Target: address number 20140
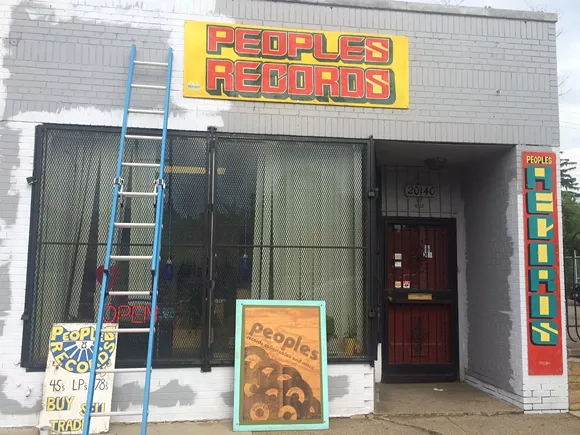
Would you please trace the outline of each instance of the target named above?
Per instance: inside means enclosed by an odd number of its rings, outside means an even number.
[[[405,195],[409,197],[420,197],[431,198],[435,197],[436,193],[436,187],[427,185],[407,185],[405,188]]]

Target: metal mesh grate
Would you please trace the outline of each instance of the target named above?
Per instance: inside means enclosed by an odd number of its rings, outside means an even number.
[[[39,223],[35,275],[29,356],[31,365],[44,365],[50,325],[55,322],[93,322],[96,316],[111,204],[111,187],[117,160],[119,130],[83,131],[56,129],[41,129],[42,166],[40,180]],[[175,364],[199,360],[201,353],[201,296],[204,280],[202,272],[205,260],[203,245],[206,198],[206,143],[205,134],[195,136],[172,135],[168,142],[166,176],[168,187],[164,225],[157,330],[154,356],[156,360]],[[148,323],[151,313],[150,298],[146,296],[108,296],[104,321],[118,322],[124,327],[142,327]],[[109,291],[147,291],[151,289],[150,262],[113,262]],[[113,255],[151,255],[153,228],[115,230]],[[116,218],[118,222],[154,223],[154,208],[152,199],[128,198],[123,201]],[[145,362],[147,335],[124,335],[119,336],[118,365],[139,365]],[[127,140],[124,162],[159,163],[160,141]],[[124,190],[153,192],[157,168],[127,168],[123,170]],[[167,266],[169,258],[172,267]]]
[[[154,364],[171,366],[199,364],[205,354],[216,363],[233,363],[236,298],[326,300],[329,359],[367,356],[366,284],[366,229],[368,215],[366,198],[367,142],[315,141],[218,134],[215,151],[208,146],[207,133],[171,133],[168,139],[166,177],[167,187],[164,221]],[[25,338],[29,367],[44,367],[50,325],[55,322],[94,322],[97,309],[111,202],[111,187],[117,158],[119,129],[80,129],[63,127],[43,127],[38,129],[39,181],[37,186],[38,222],[30,311],[29,337]],[[143,327],[152,315],[148,296],[117,296],[108,298],[104,321],[121,323],[123,327]],[[148,291],[151,287],[150,262],[114,263],[109,291]],[[150,255],[153,229],[116,229],[114,255]],[[137,366],[145,363],[147,335],[120,335],[118,355],[119,366]],[[122,222],[153,222],[154,210],[151,199],[124,199],[116,220]],[[160,143],[155,141],[128,140],[124,159],[128,162],[158,163]],[[123,172],[124,190],[153,192],[156,168],[126,168]],[[203,300],[208,282],[208,253],[211,253],[215,286],[211,299],[212,327],[207,350],[204,344]],[[205,168],[214,151],[217,169],[213,186],[214,206],[213,246],[209,247],[208,192],[211,176]],[[133,134],[160,134],[154,131],[134,131]]]
[[[330,359],[366,355],[365,340],[365,252],[364,231],[367,213],[364,198],[366,170],[366,151],[364,143],[318,142],[270,138],[266,139],[227,135],[218,135],[216,150],[217,173],[215,195],[215,281],[213,325],[214,329],[213,358],[217,361],[231,361],[234,353],[235,299],[250,299],[325,300],[327,304],[328,351]],[[356,348],[345,347],[344,337],[356,338]]]

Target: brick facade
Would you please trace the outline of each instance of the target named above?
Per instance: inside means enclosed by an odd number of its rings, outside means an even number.
[[[30,216],[30,188],[25,181],[33,169],[34,127],[40,123],[56,123],[113,126],[121,125],[130,44],[136,43],[139,60],[163,61],[169,46],[175,49],[170,122],[171,130],[205,130],[209,125],[230,132],[363,138],[372,135],[378,139],[477,144],[536,145],[555,147],[559,145],[555,15],[511,12],[472,8],[451,8],[372,0],[280,1],[235,0],[171,1],[86,0],[36,1],[0,0],[0,35],[3,46],[0,67],[0,282],[0,426],[36,425],[40,404],[42,373],[25,373],[20,364]],[[183,99],[183,20],[200,20],[298,28],[408,35],[410,42],[410,110],[401,110],[234,102]],[[232,369],[217,369],[206,375],[197,369],[158,370],[153,378],[152,421],[231,418]],[[543,396],[533,409],[563,410],[565,377],[538,379],[525,376],[522,312],[514,304],[523,293],[521,276],[508,284],[514,298],[510,306],[512,362],[515,380],[497,383],[499,390],[533,399],[535,390],[554,392],[554,402]],[[330,365],[331,417],[373,412],[373,368],[369,365]],[[140,388],[131,375],[117,375],[114,401],[120,409],[130,409]],[[149,115],[135,115],[132,126],[149,127],[161,124]],[[523,234],[522,222],[509,221],[510,234],[515,240]],[[134,100],[136,106],[155,109],[150,93]],[[515,254],[519,273],[523,273],[522,254]],[[504,193],[514,202],[519,192],[510,189]],[[487,377],[483,385],[492,385]]]

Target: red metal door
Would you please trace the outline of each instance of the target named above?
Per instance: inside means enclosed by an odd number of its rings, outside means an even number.
[[[386,337],[383,341],[385,349],[383,379],[389,382],[403,382],[445,380],[455,381],[457,376],[456,337],[456,280],[453,275],[456,271],[454,248],[454,228],[446,221],[428,222],[409,221],[402,223],[387,223],[387,265],[387,288]]]

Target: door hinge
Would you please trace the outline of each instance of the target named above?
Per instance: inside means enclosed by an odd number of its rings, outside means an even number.
[[[375,198],[377,196],[378,192],[378,188],[370,188],[368,191],[367,196],[370,198]]]
[[[21,317],[21,320],[25,321],[29,321],[30,319],[30,314],[28,310],[27,310],[25,311],[24,311]]]
[[[368,311],[368,317],[370,318],[374,318],[376,317],[377,313],[375,308],[369,308]]]

